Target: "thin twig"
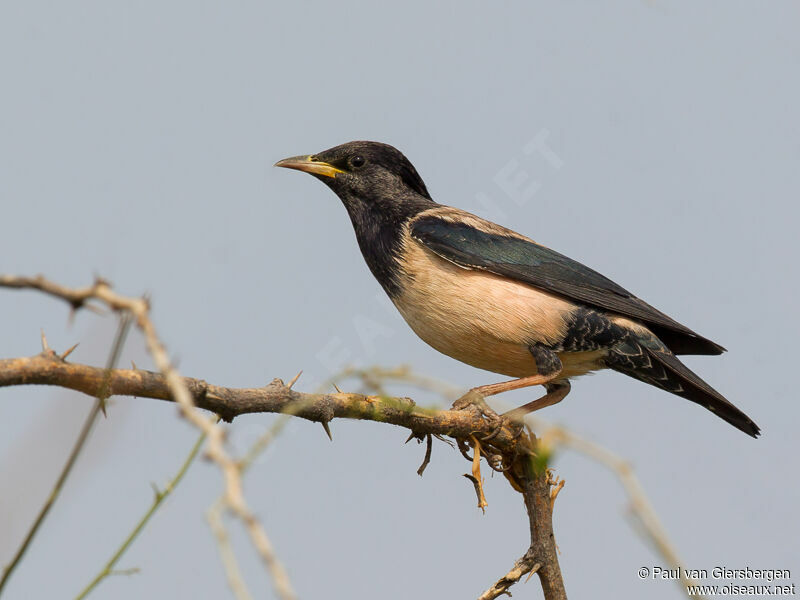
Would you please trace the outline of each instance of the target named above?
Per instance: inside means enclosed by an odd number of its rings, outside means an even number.
[[[473,447],[472,476],[475,483],[478,497],[478,506],[485,515],[485,509],[488,505],[484,493],[483,482],[483,478],[480,471],[481,447],[480,441],[474,436],[472,436]]]
[[[536,562],[533,557],[526,554],[518,560],[510,570],[478,598],[478,600],[493,600],[502,595],[512,596],[508,589],[516,583],[527,573],[526,584],[530,577],[534,574],[541,568],[541,563]]]
[[[688,594],[688,586],[697,586],[697,581],[686,576],[685,564],[681,561],[643,487],[634,473],[630,463],[608,449],[592,441],[586,439],[565,428],[548,423],[534,417],[528,417],[528,420],[535,423],[538,429],[544,432],[541,437],[542,444],[549,449],[560,446],[568,447],[592,459],[605,466],[615,474],[629,498],[631,512],[640,526],[639,532],[652,544],[655,549],[673,569],[678,569],[680,577],[678,581],[684,594]],[[693,596],[693,598],[702,598],[702,596]]]
[[[552,513],[552,509],[553,510],[556,498],[565,485],[565,480],[560,478],[556,475],[552,469],[548,469],[548,481],[552,487],[550,491],[550,508]]]
[[[215,537],[228,584],[236,600],[252,600],[252,596],[247,587],[240,569],[222,517],[225,506],[224,498],[220,498],[207,510],[206,517],[212,532]]]
[[[432,449],[432,435],[427,433],[426,438],[426,450],[423,461],[420,467],[418,468],[417,473],[420,476],[422,476],[431,459]]]
[[[239,463],[240,470],[242,475],[250,468],[255,461],[283,431],[290,421],[290,415],[283,414],[277,417],[270,428],[253,443]]]
[[[199,452],[206,437],[205,433],[201,433],[194,444],[175,476],[168,482],[164,489],[156,491],[152,504],[108,561],[97,574],[76,597],[75,600],[82,600],[106,577],[119,572],[114,570],[115,566],[167,497],[171,494],[181,481]]]
[[[86,418],[69,456],[60,473],[48,497],[12,560],[4,569],[0,584],[0,595],[1,595],[11,575],[21,560],[60,493],[77,460],[100,413],[105,414],[105,401],[108,396],[108,381],[119,357],[131,322],[127,315],[123,315],[120,320],[117,332],[107,360],[107,365],[93,406]],[[41,336],[44,354],[55,360],[64,360],[48,347],[43,330]]]
[[[246,585],[240,569],[223,520],[223,512],[227,506],[224,494],[215,501],[206,513],[208,523],[216,539],[228,583],[237,600],[252,600],[252,597]],[[243,459],[239,461],[240,476],[243,476],[253,463],[282,432],[290,419],[290,415],[280,415],[272,425],[248,450]]]

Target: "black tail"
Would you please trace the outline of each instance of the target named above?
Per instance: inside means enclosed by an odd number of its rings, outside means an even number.
[[[605,360],[608,367],[692,401],[706,408],[735,427],[755,438],[760,434],[760,428],[744,413],[731,403],[678,360],[656,337],[647,340],[630,338],[613,348]]]

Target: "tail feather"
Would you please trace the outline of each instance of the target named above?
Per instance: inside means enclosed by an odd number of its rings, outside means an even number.
[[[744,413],[726,399],[687,367],[654,336],[650,339],[629,339],[613,348],[606,359],[607,365],[613,369],[692,401],[706,408],[738,429],[755,438],[760,434],[760,428]]]

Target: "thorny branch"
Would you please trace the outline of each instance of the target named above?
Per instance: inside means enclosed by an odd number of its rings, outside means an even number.
[[[180,379],[192,405],[220,415],[227,422],[240,415],[254,413],[288,413],[311,422],[328,422],[336,417],[384,422],[405,427],[419,434],[432,433],[467,439],[470,435],[485,436],[493,432],[493,427],[472,410],[438,410],[418,406],[410,399],[352,393],[304,393],[295,391],[278,378],[261,388],[232,388],[213,385],[203,380],[186,377]],[[105,369],[83,364],[68,362],[52,351],[28,357],[8,359],[0,359],[0,387],[31,384],[55,385],[94,396],[104,381]],[[139,397],[173,401],[171,387],[162,373],[138,369],[114,369],[107,377],[108,394]],[[510,428],[504,428],[492,440],[492,446],[512,453],[520,448],[518,442]]]
[[[244,524],[254,547],[270,572],[276,592],[282,600],[292,600],[296,597],[285,570],[276,557],[270,542],[258,520],[248,507],[242,492],[241,476],[238,464],[226,451],[224,445],[225,430],[217,424],[215,418],[196,409],[192,394],[185,381],[173,366],[149,316],[150,308],[147,299],[126,297],[115,293],[108,282],[99,278],[90,286],[82,288],[68,288],[50,281],[41,276],[31,278],[2,275],[0,279],[0,287],[38,290],[68,302],[73,312],[83,307],[95,306],[92,302],[99,302],[116,312],[129,315],[143,334],[148,352],[161,373],[152,375],[158,378],[165,397],[178,403],[185,418],[206,435],[208,442],[206,455],[221,468],[225,482],[225,501],[228,507]],[[116,370],[104,370],[91,367],[90,388],[83,389],[66,385],[95,397],[118,394],[112,381],[116,379]],[[70,367],[66,360],[67,352],[60,356],[51,351],[46,351],[34,358],[39,359],[38,366],[48,364]],[[37,382],[27,380],[22,373],[22,379],[8,385],[15,385]],[[61,385],[57,380],[38,382]],[[19,367],[24,365],[25,358],[22,363],[11,361]],[[44,368],[52,374],[53,370]]]
[[[582,454],[605,466],[617,476],[630,500],[629,511],[636,529],[653,547],[671,568],[680,570],[681,578],[676,581],[685,595],[689,586],[696,586],[698,581],[684,576],[687,570],[670,540],[630,463],[610,450],[563,427],[555,425],[530,414],[525,421],[534,429],[543,432],[540,437],[538,447],[541,456],[551,456],[558,449],[569,448]],[[408,367],[387,368],[372,367],[364,369],[348,369],[337,375],[336,379],[355,377],[361,380],[365,389],[382,390],[387,381],[400,382],[438,393],[448,401],[458,397],[458,390],[444,382],[412,373]],[[565,484],[564,480],[557,478],[552,470],[548,470],[548,475],[551,479],[551,511],[558,495]],[[524,556],[507,575],[498,582],[520,579],[522,573],[517,569],[521,563],[530,567]],[[466,459],[472,461],[466,444],[459,443],[459,447]],[[530,578],[540,565],[534,564],[527,577]],[[706,596],[692,596],[700,599]]]
[[[36,289],[67,301],[74,311],[97,300],[115,311],[130,313],[145,338],[148,350],[160,372],[120,369],[107,372],[92,366],[66,362],[66,356],[49,351],[31,357],[0,360],[0,387],[30,384],[56,385],[94,396],[102,389],[107,395],[124,395],[174,401],[178,403],[185,418],[207,435],[208,443],[207,454],[222,470],[226,482],[224,496],[227,506],[245,523],[252,542],[271,573],[276,590],[282,599],[295,597],[283,567],[279,563],[263,530],[245,502],[241,487],[241,466],[227,454],[224,448],[224,430],[215,424],[213,417],[202,415],[196,408],[206,409],[229,421],[241,414],[257,412],[285,413],[326,425],[334,418],[362,419],[389,423],[407,428],[417,437],[428,435],[452,437],[464,444],[473,444],[477,456],[483,455],[492,467],[503,472],[516,490],[522,493],[530,521],[531,545],[512,570],[480,597],[485,600],[509,593],[508,588],[526,574],[537,572],[547,600],[566,599],[552,528],[551,480],[545,469],[537,468],[537,441],[534,435],[521,435],[507,426],[496,432],[477,410],[435,410],[418,407],[411,399],[357,394],[305,394],[295,391],[278,379],[261,388],[230,388],[209,384],[203,380],[181,377],[173,367],[149,317],[149,303],[144,299],[123,297],[115,293],[107,282],[99,279],[91,286],[79,289],[66,288],[40,277],[33,278],[0,276],[0,287]],[[474,440],[481,438],[491,439],[480,448]]]
[[[617,476],[630,500],[629,510],[636,530],[649,542],[669,566],[684,575],[687,570],[679,557],[633,469],[628,462],[608,449],[565,428],[531,415],[525,420],[533,429],[543,432],[539,440],[539,454],[545,456],[552,456],[554,452],[562,448],[567,448],[580,453],[607,467]],[[373,367],[359,369],[348,368],[335,376],[328,382],[354,378],[361,381],[363,389],[387,394],[384,388],[387,382],[403,383],[439,394],[448,402],[460,396],[458,388],[434,378],[420,376],[405,366],[391,368]],[[547,471],[551,481],[551,512],[557,495],[565,485],[564,479],[558,479],[551,469]],[[521,562],[523,568],[530,568],[530,562],[524,557],[497,585],[505,581],[517,581],[524,573],[518,570]],[[678,582],[684,595],[689,586],[698,585],[694,579],[682,577]],[[469,446],[459,442],[459,448],[469,462],[474,460],[468,453]],[[534,564],[527,577],[530,578],[540,565]]]
[[[556,482],[540,460],[532,460],[519,454],[505,474],[513,487],[522,493],[529,519],[531,542],[529,549],[514,565],[511,570],[480,596],[478,600],[491,600],[505,594],[510,596],[509,588],[526,575],[537,573],[546,599],[567,597],[559,564],[552,523],[553,498],[551,488]],[[522,436],[531,448],[538,448],[538,441],[532,432]]]

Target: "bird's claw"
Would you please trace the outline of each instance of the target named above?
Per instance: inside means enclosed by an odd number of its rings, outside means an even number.
[[[466,393],[455,401],[452,406],[452,410],[462,410],[475,405],[484,415],[488,410],[497,415],[485,402],[485,396],[475,389],[471,389]]]
[[[485,400],[485,396],[473,388],[452,404],[452,410],[462,410],[471,407],[476,408],[487,421],[492,428],[489,434],[479,439],[483,442],[489,441],[495,438],[502,430],[506,424],[512,425],[511,421],[501,416],[488,405]]]
[[[496,415],[496,419],[490,419],[490,423],[493,425],[492,430],[489,434],[480,438],[483,443],[490,441],[499,435],[504,428],[509,428],[512,439],[515,441],[524,433],[524,424],[520,421],[510,418],[505,415]]]

